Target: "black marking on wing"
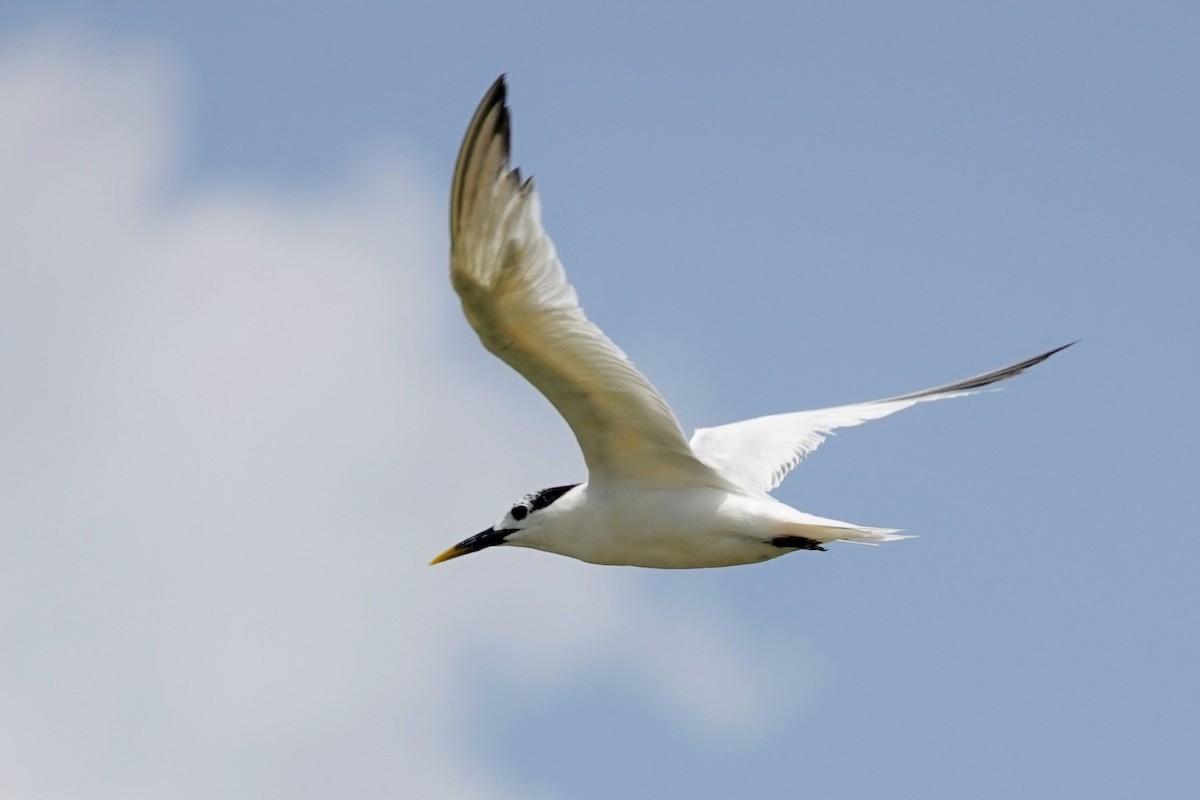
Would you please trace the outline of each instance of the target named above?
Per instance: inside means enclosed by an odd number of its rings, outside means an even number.
[[[496,179],[496,173],[474,169],[474,162],[486,160],[489,155],[487,151],[490,143],[499,140],[500,149],[497,170],[507,169],[511,147],[511,120],[506,104],[507,90],[505,77],[502,73],[494,82],[477,108],[468,126],[465,140],[460,150],[454,173],[451,196],[451,236],[457,235],[459,223],[467,213],[467,204],[475,201],[481,190],[480,183]]]
[[[807,550],[826,551],[826,548],[819,541],[805,537],[799,536],[783,536],[771,539],[771,544],[777,547],[784,548],[793,548]]]
[[[871,402],[882,403],[914,399],[930,396],[980,388],[1014,376],[1033,366],[1039,364],[1059,352],[1077,343],[1079,339],[1020,362],[1006,366],[996,370],[952,383],[932,388],[886,398]]]
[[[529,507],[531,512],[540,510],[552,504],[569,491],[580,484],[570,484],[542,489],[531,493],[525,496],[523,500]]]

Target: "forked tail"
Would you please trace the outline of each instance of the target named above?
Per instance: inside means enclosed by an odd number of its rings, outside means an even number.
[[[829,536],[829,540],[838,540],[862,544],[876,545],[886,542],[915,538],[914,535],[904,535],[901,529],[894,529],[858,526],[840,528],[824,528],[822,532]]]
[[[801,524],[793,523],[788,526],[788,534],[821,542],[844,541],[862,544],[876,545],[886,542],[915,538],[911,535],[904,535],[901,529],[893,529],[858,525],[851,523],[804,514],[805,519]]]

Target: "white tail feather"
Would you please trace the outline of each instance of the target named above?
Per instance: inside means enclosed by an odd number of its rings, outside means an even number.
[[[856,527],[852,528],[834,528],[825,530],[830,537],[828,541],[837,540],[874,546],[886,542],[915,538],[915,535],[902,535],[902,529],[893,529],[866,527]]]
[[[794,518],[780,534],[798,536],[822,542],[841,541],[875,545],[885,542],[914,538],[912,535],[903,535],[903,530],[859,525],[839,520],[821,517],[803,512],[798,512],[793,509],[792,513],[800,518]]]

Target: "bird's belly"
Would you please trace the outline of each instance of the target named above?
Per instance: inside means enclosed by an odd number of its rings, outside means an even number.
[[[600,529],[574,539],[561,553],[590,563],[675,569],[720,567],[757,563],[782,555],[788,551],[771,545],[769,531],[748,529],[743,519],[730,519],[711,506],[696,508],[695,504],[631,507],[600,522]]]
[[[674,569],[724,567],[762,562],[788,552],[760,540],[727,535],[711,536],[693,534],[676,537],[665,537],[661,535],[622,537],[604,545],[586,548],[577,553],[567,553],[590,563]]]

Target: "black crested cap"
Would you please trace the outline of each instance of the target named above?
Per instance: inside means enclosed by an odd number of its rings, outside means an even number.
[[[571,484],[567,485],[545,488],[528,494],[522,499],[524,503],[528,505],[531,511],[536,511],[545,508],[552,504],[560,498],[566,493],[580,484]]]

